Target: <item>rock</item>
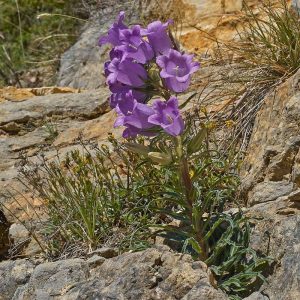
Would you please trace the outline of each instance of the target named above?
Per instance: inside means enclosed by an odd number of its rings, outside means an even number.
[[[101,265],[97,266],[89,264],[89,259],[86,262],[81,259],[72,259],[50,263],[45,263],[38,266],[34,271],[28,283],[18,289],[12,299],[16,300],[65,299],[63,300],[82,299],[169,299],[207,299],[222,300],[228,299],[224,294],[210,285],[207,271],[207,266],[201,262],[194,262],[190,256],[171,252],[166,246],[159,249],[148,249],[144,251],[133,253],[126,253],[110,259],[106,259]]]
[[[292,182],[298,187],[298,174],[299,164],[298,162],[300,141],[298,120],[300,116],[300,92],[299,88],[300,80],[300,72],[297,72],[293,77],[289,79],[266,97],[262,107],[256,118],[246,157],[243,164],[241,172],[242,180],[242,191],[247,199],[250,191],[259,183],[265,181],[284,182]]]
[[[269,300],[269,298],[268,297],[264,295],[259,292],[256,292],[247,297],[242,300]]]
[[[13,261],[5,261],[0,263],[0,300],[11,300],[14,294],[18,287],[22,286],[27,283],[35,267],[38,262],[25,259]]]
[[[293,191],[293,183],[285,181],[267,181],[259,183],[258,183],[249,194],[249,200],[248,204],[253,205],[259,203],[273,201],[279,198],[280,197],[288,195]]]
[[[0,128],[5,131],[5,125],[12,122],[19,124],[26,123],[32,120],[42,119],[48,116],[57,115],[63,115],[64,118],[73,116],[92,119],[106,112],[107,108],[108,90],[104,89],[92,91],[77,94],[56,94],[44,96],[37,96],[26,101],[14,103],[15,102],[7,102],[1,103]]]
[[[104,257],[96,255],[94,255],[90,257],[87,261],[88,265],[90,268],[94,268],[99,266],[104,263],[105,259]]]
[[[37,266],[32,275],[26,286],[20,291],[18,296],[12,299],[37,299],[63,299],[62,297],[77,283],[88,279],[89,274],[88,265],[81,259],[69,259],[69,260],[53,262],[41,264]]]
[[[275,214],[273,207],[274,203],[269,201],[263,209],[253,206],[247,214],[254,219],[260,217],[261,219],[255,222],[255,228],[251,238],[251,244],[253,248],[262,253],[267,254],[274,259],[276,264],[272,273],[267,279],[268,281],[259,289],[263,294],[271,300],[283,299],[288,300],[300,299],[299,281],[300,279],[300,214]],[[262,299],[260,298],[249,298],[252,299]]]
[[[259,113],[256,118],[246,157],[241,168],[241,178],[242,182],[241,191],[249,206],[247,213],[253,223],[254,227],[251,239],[251,246],[260,253],[268,255],[274,259],[274,267],[269,272],[268,282],[261,287],[258,293],[252,295],[245,299],[266,299],[275,300],[280,299],[291,300],[300,298],[299,284],[300,280],[300,200],[299,180],[300,134],[299,128],[300,110],[300,70],[298,72],[266,97]]]
[[[126,19],[129,23],[137,20],[138,11],[136,9],[134,5],[134,1],[122,0],[110,0],[108,5],[104,4],[102,9],[98,7],[94,14],[93,12],[88,24],[83,29],[83,31],[77,42],[66,52],[62,55],[58,81],[58,86],[67,86],[75,88],[91,89],[98,88],[104,85],[105,81],[103,74],[103,63],[107,60],[109,47],[98,48],[98,43],[99,37],[104,34],[114,21],[121,10],[126,11]]]
[[[89,253],[89,256],[97,255],[103,257],[107,259],[110,258],[116,257],[118,254],[118,253],[117,249],[108,247],[101,247],[103,248],[96,249],[96,250]]]
[[[11,225],[9,229],[9,233],[10,237],[14,243],[15,244],[21,243],[23,242],[29,238],[29,233],[25,226],[21,224],[17,224],[15,223]]]

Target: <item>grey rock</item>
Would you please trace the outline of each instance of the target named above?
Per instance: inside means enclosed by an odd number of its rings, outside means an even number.
[[[299,285],[300,279],[300,214],[276,214],[273,208],[274,202],[270,202],[265,205],[264,209],[258,209],[254,205],[250,210],[249,215],[254,219],[260,217],[261,219],[256,221],[256,225],[251,238],[252,239],[251,246],[261,253],[267,254],[274,259],[275,266],[273,271],[267,279],[268,281],[260,289],[267,298],[267,299],[274,300],[280,299],[289,300],[300,299],[300,293]],[[249,298],[252,299],[261,299],[259,298]]]
[[[260,253],[267,255],[274,259],[273,268],[269,269],[270,275],[258,292],[245,299],[251,300],[261,299],[280,300],[289,300],[300,299],[300,194],[299,190],[300,184],[300,139],[299,130],[300,108],[300,70],[297,73],[267,96],[261,109],[256,118],[246,157],[243,163],[241,174],[242,184],[240,194],[246,198],[250,207],[247,212],[252,221],[254,226],[251,237],[251,246]]]
[[[242,193],[245,198],[249,198],[249,194],[254,187],[259,183],[265,181],[292,181],[298,186],[299,161],[296,158],[299,151],[300,143],[299,129],[300,107],[300,93],[299,89],[300,75],[300,70],[295,75],[273,91],[265,98],[262,106],[256,118],[247,153],[248,153],[244,161],[241,171],[242,184],[241,189]],[[294,168],[294,175],[292,174]]]
[[[96,255],[95,255],[91,256],[91,257],[87,259],[87,262],[90,268],[93,268],[99,266],[104,263],[105,259],[106,258]]]
[[[62,55],[58,81],[58,85],[79,88],[90,89],[97,88],[104,85],[105,79],[103,75],[103,64],[107,59],[109,48],[108,46],[98,47],[98,41],[100,36],[105,34],[110,26],[113,24],[118,16],[118,13],[122,10],[126,12],[126,23],[130,23],[137,19],[138,12],[132,1],[124,0],[110,0],[108,5],[103,4],[103,7],[97,8],[97,11],[92,15],[88,24],[84,27],[81,35],[77,42],[67,51]]]
[[[88,261],[84,261],[80,259],[75,259],[42,264],[36,268],[27,284],[23,286],[15,292],[14,300],[25,300],[62,299],[66,300],[85,299],[168,299],[207,299],[222,300],[228,299],[223,293],[216,289],[210,284],[207,267],[203,262],[194,262],[190,256],[172,252],[165,248],[161,247],[160,249],[149,249],[141,252],[131,253],[127,253],[110,259],[106,259],[100,266],[89,265]]]
[[[249,194],[249,205],[253,205],[259,203],[267,202],[276,200],[280,197],[285,196],[289,194],[293,191],[293,184],[292,182],[282,181],[276,182],[278,181],[265,181],[267,182],[262,182],[257,184]]]
[[[107,107],[108,92],[107,89],[99,89],[101,90],[90,91],[82,93],[72,94],[55,94],[44,96],[37,96],[31,99],[21,102],[10,102],[8,101],[1,104],[0,127],[5,130],[4,125],[13,122],[20,124],[26,123],[32,120],[42,119],[48,116],[56,115],[66,117],[79,117],[91,119],[96,117],[102,114],[106,111]]]
[[[249,296],[243,299],[244,300],[269,300],[268,296],[266,296],[259,292],[255,292],[253,293]]]
[[[25,285],[28,281],[37,263],[37,262],[25,259],[13,261],[5,261],[0,264],[0,300],[11,300],[14,294],[18,287]]]
[[[9,231],[10,238],[12,239],[15,244],[23,242],[23,241],[28,239],[29,235],[29,233],[25,226],[21,224],[20,224],[15,223],[10,226]]]
[[[84,260],[80,259],[69,259],[69,260],[46,263],[39,265],[34,271],[27,285],[21,291],[19,290],[13,299],[34,299],[38,300],[47,299],[64,299],[63,297],[68,291],[70,289],[79,282],[83,281],[88,279],[89,273],[88,264]]]
[[[89,256],[97,255],[108,259],[114,257],[118,255],[118,253],[117,249],[109,247],[103,247],[98,249],[97,249],[89,253]]]

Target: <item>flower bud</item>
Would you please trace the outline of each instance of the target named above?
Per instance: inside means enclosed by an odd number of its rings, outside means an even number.
[[[150,151],[149,147],[139,144],[133,143],[132,143],[127,143],[125,144],[126,148],[135,153],[147,156]]]
[[[172,162],[172,158],[171,155],[165,153],[157,152],[149,152],[148,155],[149,158],[153,161],[160,164],[161,165],[167,165],[171,163]]]

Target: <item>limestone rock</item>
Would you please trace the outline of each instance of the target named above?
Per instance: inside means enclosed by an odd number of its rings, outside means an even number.
[[[21,224],[20,224],[15,223],[10,226],[9,231],[10,238],[12,239],[15,244],[24,242],[24,241],[28,239],[29,235],[29,233],[25,226]]]
[[[300,72],[297,72],[293,77],[289,79],[265,98],[263,105],[257,116],[245,160],[242,168],[241,175],[243,180],[242,189],[247,198],[248,194],[257,183],[264,181],[280,181],[293,182],[297,187],[298,183],[298,156],[300,141],[299,129],[300,105]]]
[[[256,118],[246,157],[243,164],[241,173],[242,183],[241,191],[243,196],[247,199],[250,206],[247,213],[254,225],[251,244],[254,249],[269,256],[274,259],[274,268],[268,278],[268,282],[261,287],[259,292],[246,299],[266,299],[275,300],[280,299],[291,300],[300,298],[299,284],[300,280],[300,216],[299,165],[300,137],[299,123],[300,115],[300,71],[299,71],[265,98],[263,105]]]
[[[126,11],[126,20],[129,22],[136,21],[138,12],[133,4],[133,1],[123,0],[111,0],[108,5],[103,4],[103,9],[97,7],[97,10],[92,15],[89,22],[85,27],[79,39],[61,58],[61,63],[59,72],[58,85],[61,86],[67,86],[76,88],[91,89],[98,88],[104,85],[105,79],[103,75],[103,62],[107,60],[108,52],[108,47],[99,48],[98,43],[99,37],[104,34],[114,21],[121,10]]]
[[[118,253],[117,249],[108,247],[103,247],[98,249],[97,249],[88,254],[90,255],[89,256],[97,255],[101,257],[106,258],[106,259],[115,257],[119,254]]]
[[[0,300],[10,300],[13,296],[18,287],[20,287],[27,283],[37,263],[33,261],[25,259],[13,261],[5,261],[0,264]]]
[[[128,253],[106,260],[99,266],[91,265],[90,267],[88,262],[81,259],[73,259],[41,264],[34,271],[28,283],[16,291],[13,300],[19,300],[62,299],[66,300],[79,299],[168,299],[187,299],[223,300],[228,299],[223,293],[213,287],[209,282],[206,265],[201,262],[194,262],[190,256],[172,252],[166,247],[158,249],[150,249],[140,252],[132,253]]]
[[[20,124],[27,122],[30,120],[42,119],[47,116],[56,115],[63,115],[64,117],[79,116],[88,118],[92,118],[104,113],[107,108],[108,90],[99,90],[97,91],[93,91],[77,94],[56,94],[44,96],[37,96],[26,101],[16,103],[12,102],[6,102],[1,104],[0,127],[2,129],[4,125],[13,122]]]

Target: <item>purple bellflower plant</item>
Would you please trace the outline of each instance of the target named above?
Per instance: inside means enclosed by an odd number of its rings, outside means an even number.
[[[112,94],[110,98],[110,106],[116,110],[118,116],[115,126],[126,126],[123,137],[133,137],[139,134],[148,135],[150,127],[152,134],[161,130],[174,137],[181,135],[184,129],[184,123],[178,107],[178,101],[174,96],[170,98],[172,92],[180,93],[188,89],[191,79],[191,75],[199,69],[199,63],[193,61],[193,55],[184,54],[176,50],[168,31],[169,25],[173,23],[172,19],[165,23],[154,21],[144,28],[139,25],[129,27],[124,24],[125,14],[121,11],[116,21],[108,31],[108,33],[100,38],[99,45],[110,44],[114,47],[110,52],[110,60],[104,64],[104,73],[108,85]],[[153,96],[160,96],[164,99],[156,99],[151,106],[150,101]]]
[[[145,104],[137,102],[138,101],[134,99],[132,91],[130,91],[117,103],[116,109],[118,116],[116,120],[114,125],[115,127],[122,126],[128,127],[123,131],[123,137],[129,137],[135,136],[138,134],[142,134],[147,135],[146,130],[154,126],[152,123],[148,122],[148,117],[153,115],[153,109],[149,106]]]
[[[195,195],[197,195],[193,182],[190,176],[188,154],[198,152],[202,142],[202,133],[197,134],[191,140],[182,138],[185,128],[177,98],[173,93],[180,93],[186,91],[190,85],[191,75],[199,69],[199,63],[193,60],[193,55],[185,54],[179,51],[168,29],[172,21],[164,23],[156,20],[143,29],[139,24],[128,27],[123,23],[125,16],[121,11],[117,20],[109,30],[107,34],[100,38],[99,45],[110,44],[114,47],[110,53],[110,60],[104,64],[104,74],[107,79],[106,81],[112,94],[110,98],[110,106],[115,109],[117,116],[114,127],[124,126],[123,138],[131,138],[139,135],[154,136],[164,132],[167,140],[167,147],[162,150],[155,147],[156,140],[153,138],[154,144],[149,146],[135,143],[126,143],[125,145],[130,150],[145,156],[155,163],[166,166],[172,163],[177,167],[178,175],[181,181],[182,196],[185,200],[184,209],[193,226],[193,236],[198,245],[197,250],[201,259],[205,260],[208,254],[207,245],[204,240],[203,229],[199,224],[199,219],[195,214],[195,205],[198,200]],[[151,101],[154,96],[155,100]]]

